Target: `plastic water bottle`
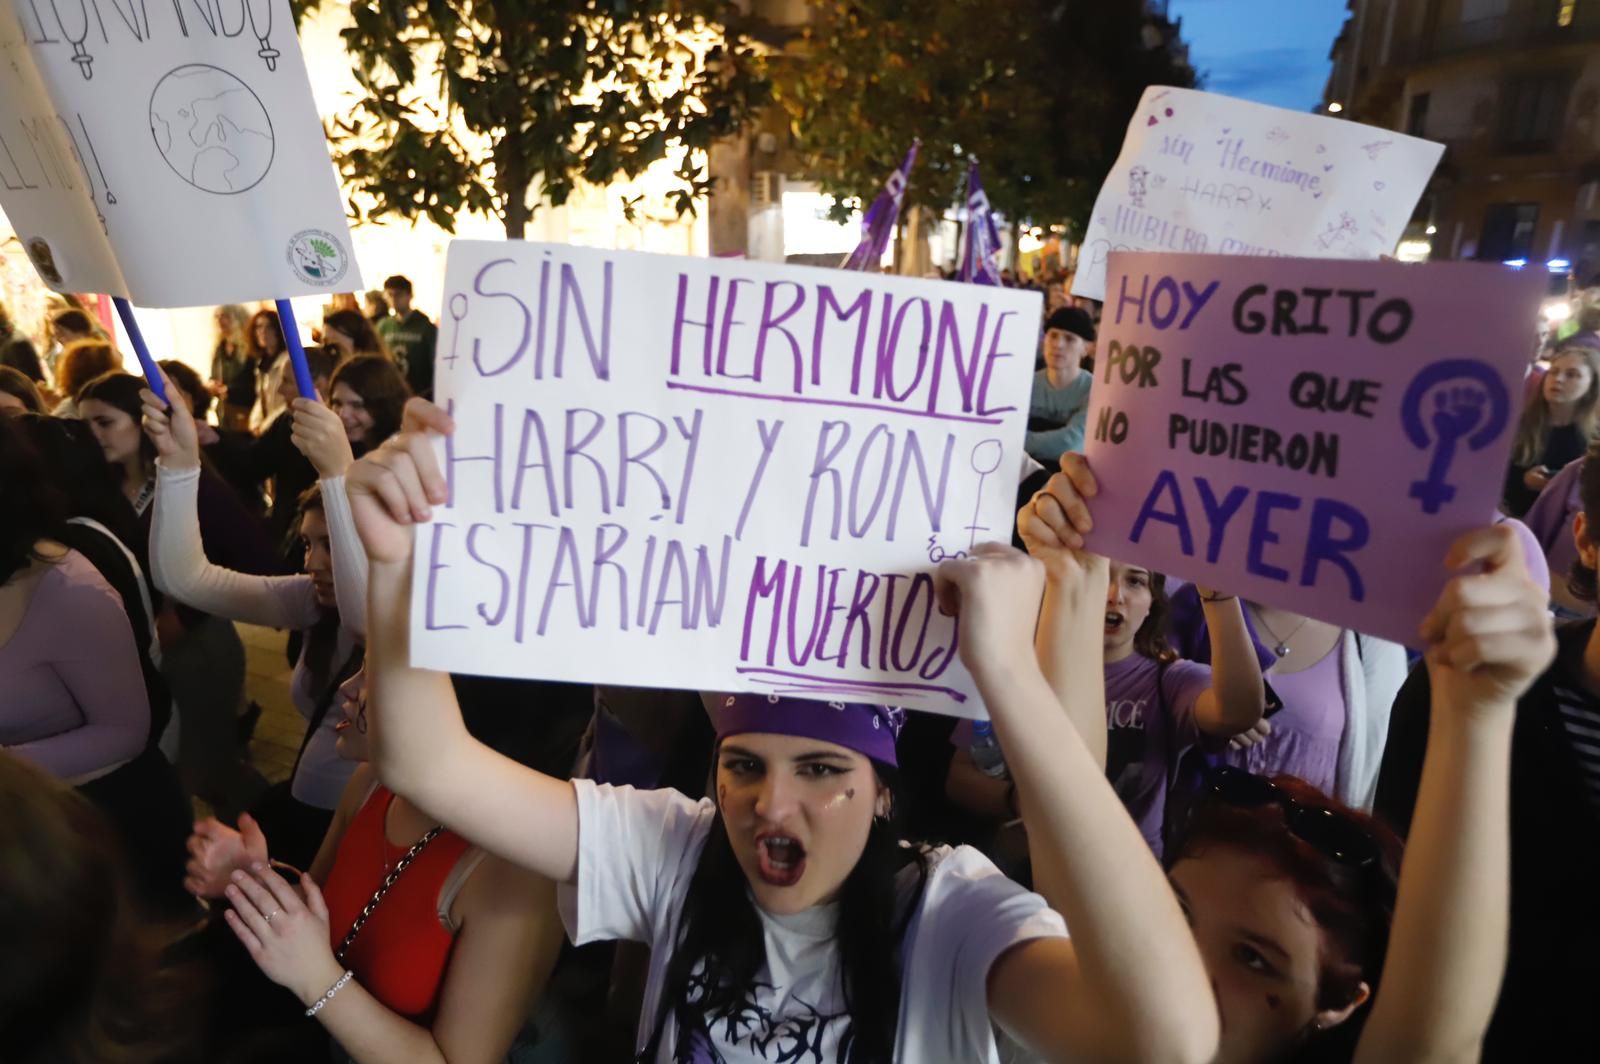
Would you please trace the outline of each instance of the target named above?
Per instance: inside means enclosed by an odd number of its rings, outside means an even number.
[[[979,769],[992,778],[1002,778],[1008,776],[1008,770],[1003,752],[994,734],[991,722],[987,720],[975,720],[973,724],[973,741],[969,748],[972,759]]]

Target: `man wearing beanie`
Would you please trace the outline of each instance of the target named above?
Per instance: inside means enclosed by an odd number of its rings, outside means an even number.
[[[1043,348],[1045,368],[1036,372],[1032,392],[1029,427],[1025,440],[1025,451],[1048,470],[1056,470],[1061,454],[1083,449],[1092,374],[1081,367],[1088,343],[1095,339],[1096,333],[1091,316],[1084,310],[1070,306],[1055,309],[1046,321]]]

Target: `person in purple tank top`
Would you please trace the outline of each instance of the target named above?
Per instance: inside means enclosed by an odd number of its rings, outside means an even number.
[[[1217,633],[1218,649],[1208,665],[1179,659],[1165,639],[1168,608],[1164,576],[1141,566],[1112,561],[1110,567],[1103,636],[1106,725],[1102,748],[1105,771],[1154,852],[1160,857],[1171,781],[1186,752],[1196,748],[1221,748],[1230,738],[1250,731],[1260,720],[1267,704],[1262,672],[1237,597],[1201,589],[1204,615]],[[956,748],[947,779],[947,793],[952,800],[976,812],[998,814],[1014,801],[1008,780],[983,772],[972,758],[973,725],[963,722],[951,735]],[[1049,553],[1042,549],[1035,530],[1043,491],[1024,507],[1017,523],[1024,544],[1049,567]]]

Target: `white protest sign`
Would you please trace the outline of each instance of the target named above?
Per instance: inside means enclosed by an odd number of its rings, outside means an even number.
[[[1146,90],[1128,129],[1123,148],[1099,194],[1082,245],[1072,292],[1104,301],[1109,255],[1117,250],[1360,259],[1392,253],[1443,151],[1442,145],[1382,129],[1187,89],[1153,86]]]
[[[736,260],[675,257],[540,244],[455,241],[450,248],[436,367],[437,400],[451,410],[459,428],[438,447],[452,497],[417,534],[411,624],[413,664],[462,673],[876,701],[967,716],[983,712],[971,679],[957,659],[955,622],[935,604],[931,572],[944,557],[1011,536],[1041,297],[1002,288]]]
[[[15,0],[0,4],[0,203],[43,280],[57,291],[106,292],[146,306],[203,305],[361,288],[344,213],[287,0],[210,0],[206,3],[149,4],[127,0]]]

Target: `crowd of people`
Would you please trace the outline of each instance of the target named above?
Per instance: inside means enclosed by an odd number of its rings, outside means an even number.
[[[414,669],[408,655],[413,531],[446,496],[432,441],[455,426],[429,398],[436,331],[399,275],[377,293],[335,300],[306,353],[317,395],[299,395],[275,310],[218,307],[212,357],[162,363],[164,402],[80,306],[64,302],[35,337],[0,314],[0,937],[0,1057],[21,1063],[347,1061],[908,1064],[1005,1061],[1426,1062],[1554,1060],[1583,1056],[1600,927],[1592,902],[1600,863],[1600,465],[1586,462],[1600,424],[1600,309],[1539,351],[1502,507],[1434,563],[1453,575],[1409,652],[1392,643],[1084,549],[1100,485],[1082,452],[1099,308],[1049,285],[1013,541],[942,562],[934,581],[989,716],[974,722],[871,704],[478,678]],[[287,631],[291,698],[305,728],[289,777],[270,783],[246,755],[253,725],[239,624]]]

